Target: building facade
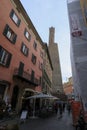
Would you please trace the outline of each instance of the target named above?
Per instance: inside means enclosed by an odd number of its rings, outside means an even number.
[[[13,108],[17,110],[20,110],[21,106],[23,93],[25,93],[26,90],[28,96],[35,92],[36,91],[41,92],[42,90],[41,84],[42,76],[42,69],[41,67],[43,63],[43,52],[44,54],[43,46],[43,42],[35,28],[30,19],[28,15],[22,5],[20,1],[16,0],[7,0],[9,1],[3,0],[0,5],[0,95],[7,103],[8,99],[11,103]]]
[[[85,111],[87,111],[87,29],[86,20],[85,16],[86,14],[86,10],[87,10],[85,6],[87,5],[87,3],[86,0],[80,1],[81,0],[78,0],[70,2],[68,0],[68,8],[69,18],[70,28],[71,44],[71,60],[72,70],[73,82],[74,90],[76,98],[78,98],[82,101],[84,108]],[[85,1],[86,3],[85,3],[83,7],[83,4]],[[84,16],[84,11],[85,13],[85,14]]]
[[[46,93],[51,94],[52,92],[52,74],[53,68],[50,56],[48,48],[47,43],[44,43],[44,55],[43,59],[44,57],[43,62],[43,69],[42,73],[43,71],[42,76],[43,74],[42,79],[42,92],[48,94]]]
[[[53,67],[52,78],[52,89],[53,93],[57,94],[58,93],[60,92],[63,93],[63,89],[62,80],[61,71],[60,62],[58,48],[58,44],[54,42],[55,30],[55,28],[51,27],[49,30],[49,46],[48,46],[51,59]]]
[[[70,101],[71,100],[74,98],[74,93],[73,84],[72,77],[68,78],[68,81],[63,84],[63,87],[65,95],[67,95],[67,97]]]

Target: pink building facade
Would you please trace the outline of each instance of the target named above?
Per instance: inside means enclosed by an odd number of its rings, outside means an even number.
[[[37,32],[29,17],[23,7],[20,1],[14,0],[7,0],[9,1],[4,0],[0,2],[0,96],[7,102],[8,100],[12,102],[13,108],[20,109],[22,100],[23,93],[24,93],[26,89],[30,91],[30,94],[35,91],[41,92],[42,90],[41,86],[42,74],[43,54],[43,42]]]

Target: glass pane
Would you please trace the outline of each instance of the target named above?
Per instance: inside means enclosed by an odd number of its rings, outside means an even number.
[[[18,16],[17,18],[16,14],[14,14],[13,17],[14,22],[17,24],[18,20]]]

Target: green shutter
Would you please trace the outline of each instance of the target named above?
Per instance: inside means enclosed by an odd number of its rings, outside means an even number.
[[[6,67],[9,67],[11,60],[12,56],[13,55],[9,53],[8,59],[7,60]]]
[[[18,24],[17,22],[18,28],[21,22],[20,18],[19,20],[18,18]]]
[[[29,32],[29,41],[31,41],[31,36]]]
[[[17,36],[16,33],[15,35],[12,42],[13,43],[15,44]]]
[[[26,36],[26,27],[24,31],[24,36]]]
[[[6,36],[7,33],[9,28],[9,25],[6,24],[3,34]]]
[[[1,61],[2,53],[2,47],[0,45],[0,59]]]
[[[12,8],[10,15],[11,19],[13,17],[14,11]]]

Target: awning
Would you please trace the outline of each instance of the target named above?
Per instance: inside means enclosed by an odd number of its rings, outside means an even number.
[[[25,88],[24,92],[25,91],[35,92],[33,93],[37,92],[36,91],[32,89],[28,88]]]
[[[33,99],[40,98],[44,98],[51,99],[49,98],[53,99],[56,98],[54,96],[46,94],[40,93],[40,94],[28,97],[25,99]]]

